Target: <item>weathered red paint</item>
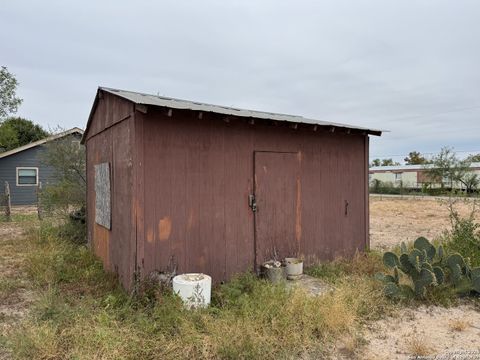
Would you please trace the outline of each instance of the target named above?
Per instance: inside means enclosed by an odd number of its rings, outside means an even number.
[[[255,262],[260,263],[273,255],[272,242],[279,256],[296,255],[304,256],[307,264],[340,256],[348,256],[368,246],[368,135],[357,131],[347,132],[322,130],[313,131],[311,126],[298,124],[297,128],[256,118],[253,125],[246,119],[230,117],[228,122],[218,114],[204,112],[200,120],[198,112],[174,109],[170,117],[167,109],[149,106],[146,113],[135,110],[133,104],[112,94],[104,93],[96,103],[86,138],[88,175],[88,234],[92,247],[108,269],[117,272],[124,286],[130,289],[135,271],[140,277],[154,270],[167,270],[172,257],[178,267],[177,272],[206,272],[217,282],[226,280],[234,274],[254,269]],[[112,230],[108,231],[95,224],[94,208],[93,165],[106,161],[112,163]],[[257,191],[258,210],[255,215],[248,205],[248,196]],[[345,201],[349,204],[345,214]]]
[[[300,254],[301,250],[300,218],[301,200],[299,184],[300,176],[300,165],[298,153],[272,152],[254,152],[255,172],[255,192],[257,207],[255,215],[255,263],[257,267],[266,260],[290,257]]]
[[[92,119],[92,123],[86,137],[87,157],[87,208],[88,238],[93,250],[103,261],[107,269],[118,274],[124,286],[129,288],[132,283],[135,266],[135,259],[134,255],[136,251],[135,240],[136,234],[135,229],[136,221],[132,214],[132,210],[134,202],[133,153],[134,129],[133,106],[127,102],[113,97],[105,96],[98,100]],[[112,227],[111,231],[95,223],[95,209],[94,176],[93,165],[107,161],[111,164],[112,214]]]

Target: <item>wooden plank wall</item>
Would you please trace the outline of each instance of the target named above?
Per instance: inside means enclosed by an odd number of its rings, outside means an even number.
[[[131,286],[134,272],[136,248],[135,239],[135,228],[133,180],[133,154],[134,132],[133,105],[114,96],[105,93],[98,102],[92,123],[87,135],[86,145],[87,159],[87,214],[88,240],[95,254],[101,258],[107,270],[114,272],[118,275],[121,282],[127,289]],[[111,191],[112,227],[111,231],[95,223],[94,165],[106,162],[111,163]]]
[[[174,110],[170,118],[165,110],[149,108],[148,113],[137,118],[137,127],[144,129],[137,136],[138,145],[143,153],[143,184],[144,198],[143,202],[144,224],[138,223],[137,240],[144,248],[138,260],[143,274],[155,270],[166,270],[171,255],[178,264],[180,272],[200,271],[213,275],[215,281],[225,280],[235,273],[253,269],[254,257],[254,228],[253,215],[248,206],[248,195],[252,192],[253,151],[288,151],[301,153],[301,192],[300,201],[301,227],[300,252],[307,258],[307,263],[352,254],[358,249],[365,249],[367,238],[365,169],[365,134],[332,133],[299,128],[295,130],[287,126],[273,126],[259,120],[253,126],[246,121],[226,121],[216,114],[204,114],[201,120],[196,112]],[[348,201],[348,215],[345,215],[345,201]]]

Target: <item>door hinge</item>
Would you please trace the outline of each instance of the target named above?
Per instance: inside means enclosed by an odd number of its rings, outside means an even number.
[[[256,212],[257,210],[257,206],[255,196],[254,194],[250,194],[249,197],[249,207],[253,210],[251,211]]]

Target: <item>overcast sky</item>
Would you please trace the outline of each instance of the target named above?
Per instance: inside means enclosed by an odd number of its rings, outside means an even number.
[[[458,151],[480,151],[480,1],[449,0],[305,1],[296,0],[190,1],[32,1],[2,0],[0,8],[0,65],[7,66],[20,82],[18,93],[24,100],[18,114],[49,128],[59,125],[65,128],[85,126],[96,90],[99,85],[225,105],[301,115],[323,120],[391,130],[383,136],[371,140],[371,157],[395,157],[399,160],[412,149],[427,153],[436,152],[443,146],[453,146]]]

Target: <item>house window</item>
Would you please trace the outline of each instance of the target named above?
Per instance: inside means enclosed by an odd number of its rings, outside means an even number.
[[[402,173],[395,173],[395,181],[402,181]]]
[[[38,184],[38,168],[30,167],[18,167],[17,169],[16,167],[17,175],[16,177],[17,181],[17,186],[37,186]]]

